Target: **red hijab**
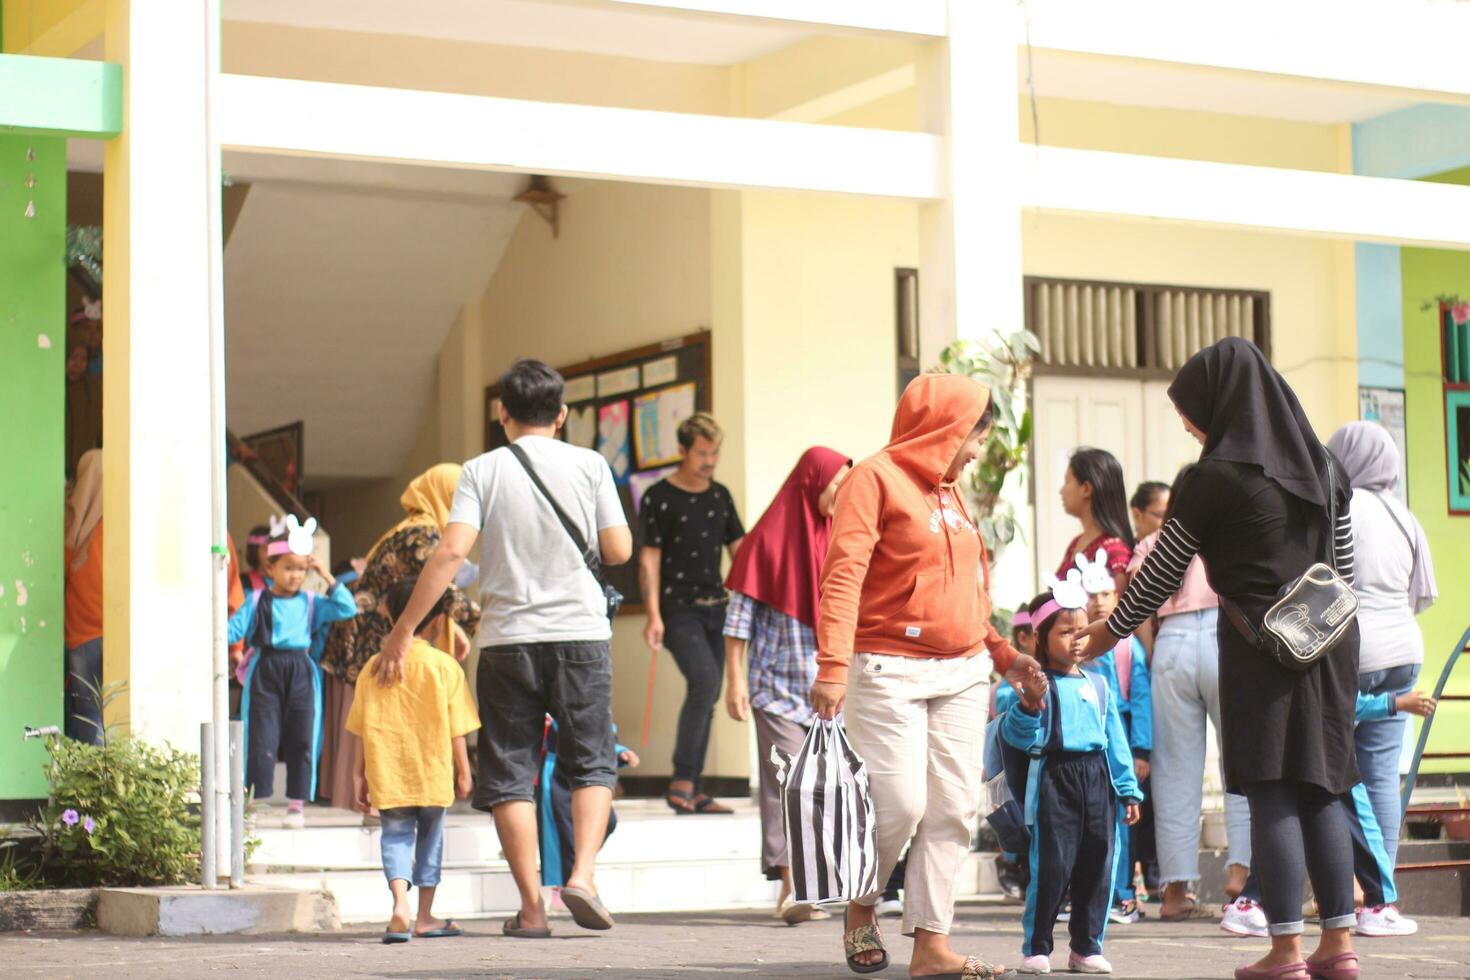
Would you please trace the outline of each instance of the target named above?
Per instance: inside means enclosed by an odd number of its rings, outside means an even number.
[[[826,557],[831,533],[831,518],[820,513],[817,503],[826,487],[851,460],[830,448],[812,447],[804,453],[757,524],[743,539],[725,584],[728,589],[739,592],[791,616],[810,627],[816,628],[821,570]]]

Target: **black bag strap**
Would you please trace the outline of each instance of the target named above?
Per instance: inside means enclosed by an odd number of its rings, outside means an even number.
[[[600,556],[595,556],[589,548],[580,531],[552,496],[532,465],[525,451],[520,447],[512,443],[507,447],[520,463],[542,496],[550,505],[568,535],[580,553],[588,569],[601,585],[601,567]]]
[[[1329,456],[1328,464],[1327,527],[1327,564],[1336,574],[1337,566],[1336,532],[1337,534],[1336,465],[1333,459]],[[1235,602],[1222,594],[1218,596],[1219,602],[1227,617],[1241,635],[1253,646],[1259,646],[1259,633],[1249,619]]]
[[[1371,494],[1383,507],[1397,526],[1409,544],[1411,551],[1411,561],[1417,564],[1417,540],[1409,531],[1379,491]]]

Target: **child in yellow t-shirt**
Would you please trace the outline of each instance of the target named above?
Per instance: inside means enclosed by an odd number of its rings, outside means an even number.
[[[457,923],[432,916],[432,904],[440,876],[445,811],[455,798],[467,799],[473,787],[465,736],[481,727],[460,663],[423,640],[445,613],[449,598],[447,591],[424,621],[403,666],[403,681],[386,688],[372,681],[357,685],[346,728],[364,740],[355,775],[356,804],[364,812],[375,805],[381,813],[381,854],[393,901],[393,914],[381,940],[385,943],[407,943],[412,937],[431,938],[463,935]],[[410,577],[391,590],[385,599],[390,617],[396,621],[407,604],[417,580]],[[407,893],[413,885],[420,888],[417,917],[412,920]],[[362,677],[373,678],[376,655],[367,662]]]

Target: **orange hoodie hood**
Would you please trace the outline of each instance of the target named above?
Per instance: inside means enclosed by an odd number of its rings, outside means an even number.
[[[990,400],[990,390],[970,377],[954,374],[923,374],[911,381],[904,391],[896,411],[889,442],[882,452],[907,473],[930,486],[939,486],[964,442],[978,422]]]

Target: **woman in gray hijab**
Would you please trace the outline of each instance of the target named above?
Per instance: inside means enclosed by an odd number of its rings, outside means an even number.
[[[1347,471],[1353,488],[1351,512],[1354,536],[1355,588],[1360,600],[1359,690],[1365,694],[1390,693],[1389,702],[1413,689],[1424,659],[1424,641],[1415,617],[1435,602],[1437,592],[1431,555],[1424,531],[1410,511],[1392,492],[1399,475],[1400,453],[1387,430],[1374,422],[1354,421],[1340,428],[1327,443]],[[1357,723],[1355,734],[1357,761],[1391,862],[1395,859],[1401,822],[1399,764],[1407,718],[1396,711],[1385,718]]]

